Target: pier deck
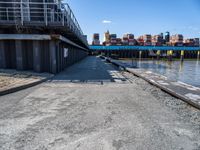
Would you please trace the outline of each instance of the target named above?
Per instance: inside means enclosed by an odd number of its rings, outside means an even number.
[[[56,76],[53,80],[23,91],[0,97],[0,148],[5,150],[12,149],[20,150],[23,149],[46,149],[73,150],[77,149],[84,150],[94,150],[103,149],[107,150],[126,149],[130,150],[139,149],[169,150],[170,149],[200,149],[200,135],[199,131],[200,113],[197,109],[178,99],[174,98],[152,85],[141,79],[136,77],[129,73],[118,70],[110,64],[96,57],[87,57],[87,58],[67,69],[63,72]],[[93,82],[70,82],[68,80],[73,81],[77,80],[77,73],[82,80],[88,81],[92,79]],[[103,82],[104,78],[110,80],[110,82]],[[95,82],[100,80],[104,83],[102,84]],[[120,77],[123,80],[113,80]]]
[[[166,92],[176,97],[181,99],[195,107],[199,109],[200,109],[200,88],[178,81],[172,81],[167,79],[167,77],[160,75],[144,69],[136,68],[132,68],[126,64],[123,63],[123,62],[116,60],[115,60],[108,58],[107,60],[112,63],[119,66],[124,68],[127,71],[145,80],[153,85],[154,85]]]

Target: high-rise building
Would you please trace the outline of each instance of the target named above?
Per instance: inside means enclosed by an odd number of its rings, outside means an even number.
[[[104,33],[104,42],[109,43],[110,41],[110,35],[109,31],[108,31]]]
[[[117,43],[117,35],[115,34],[110,34],[110,44],[112,45],[116,45]]]
[[[152,36],[150,34],[146,34],[142,36],[142,38],[144,42],[144,46],[151,46],[152,44]]]
[[[198,38],[194,38],[194,46],[199,47],[200,45],[200,39]]]
[[[163,43],[163,38],[161,34],[160,35],[156,35],[152,36],[152,45],[157,46],[161,46]]]
[[[117,41],[117,45],[120,45],[118,46],[122,45],[122,39],[121,38],[117,38],[116,41]]]
[[[165,39],[166,43],[170,42],[170,32],[166,32],[165,35]]]
[[[184,41],[184,45],[187,46],[194,46],[194,39],[185,39]]]
[[[128,40],[129,45],[135,45],[136,43],[135,38],[134,40],[134,35],[132,34],[127,34]]]
[[[162,33],[160,33],[160,36],[163,40],[164,38],[164,34]]]
[[[192,46],[199,47],[200,43],[199,38],[192,38],[190,39],[185,39],[184,41],[184,45],[187,46]]]
[[[172,35],[170,38],[170,44],[173,46],[183,46],[183,42],[184,38],[182,34],[175,34],[177,35]]]
[[[144,41],[143,36],[140,36],[137,40],[139,46],[144,46]]]
[[[122,44],[125,45],[129,45],[128,34],[124,34],[122,40]]]
[[[98,33],[94,33],[96,34],[93,34],[93,38],[92,45],[100,45],[100,37]]]

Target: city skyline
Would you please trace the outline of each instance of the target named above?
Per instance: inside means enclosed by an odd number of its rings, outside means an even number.
[[[116,33],[120,37],[122,37],[124,33],[133,33],[137,37],[144,34],[150,34],[155,35],[164,32],[168,31],[172,34],[183,34],[187,38],[200,37],[200,22],[198,14],[200,13],[200,2],[197,0],[193,0],[189,1],[185,0],[169,0],[166,2],[162,2],[158,0],[153,0],[150,2],[146,0],[136,1],[129,0],[123,1],[113,1],[115,0],[105,1],[106,0],[92,2],[91,0],[79,1],[81,0],[65,0],[65,2],[68,2],[72,8],[79,22],[83,29],[83,31],[88,37],[89,44],[92,42],[92,33],[100,33],[100,40],[103,41],[103,35],[106,30],[110,30],[112,33]]]
[[[133,33],[124,34],[123,37],[118,37],[117,34],[113,33],[111,33],[108,31],[107,30],[104,34],[104,39],[102,42],[100,39],[99,33],[94,33],[91,45],[102,45],[107,46],[116,45],[120,46],[120,45],[145,46],[192,46],[199,47],[199,38],[184,38],[184,35],[180,34],[177,34],[171,35],[170,32],[161,33],[156,35],[146,34],[144,34],[138,37],[135,37]]]

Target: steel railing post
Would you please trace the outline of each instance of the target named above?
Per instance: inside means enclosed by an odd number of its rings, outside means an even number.
[[[47,26],[48,25],[47,14],[47,4],[44,4],[44,17],[45,25]]]
[[[23,24],[24,20],[23,22],[24,17],[23,16],[23,4],[22,0],[21,1],[20,6],[21,10],[20,8],[21,14],[21,22],[22,26]]]
[[[9,21],[9,17],[8,8],[6,8],[7,21]]]
[[[63,11],[62,13],[62,24],[64,27],[65,23],[65,15]]]

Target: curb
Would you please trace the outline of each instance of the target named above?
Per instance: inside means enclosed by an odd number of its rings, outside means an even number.
[[[183,96],[182,95],[175,92],[168,88],[158,84],[154,82],[153,82],[147,78],[144,77],[135,72],[131,71],[126,67],[121,64],[117,63],[112,61],[111,59],[107,58],[104,57],[104,58],[107,62],[109,59],[109,62],[116,66],[124,68],[124,70],[142,79],[146,81],[152,85],[171,95],[172,96],[177,98],[183,101],[196,108],[200,110],[200,104],[198,104],[187,98]]]
[[[54,77],[54,75],[45,79],[42,79],[42,80],[31,83],[16,87],[1,91],[0,92],[0,96],[2,96],[13,93],[26,89],[40,84],[47,81],[48,80]]]
[[[168,88],[165,87],[154,82],[153,82],[150,80],[142,76],[141,76],[138,74],[134,72],[127,69],[125,70],[128,71],[130,73],[131,73],[136,76],[146,81],[152,85],[157,87],[163,91],[171,95],[172,96],[182,100],[183,101],[194,107],[198,109],[200,109],[200,105],[199,105],[196,103],[177,93]]]

